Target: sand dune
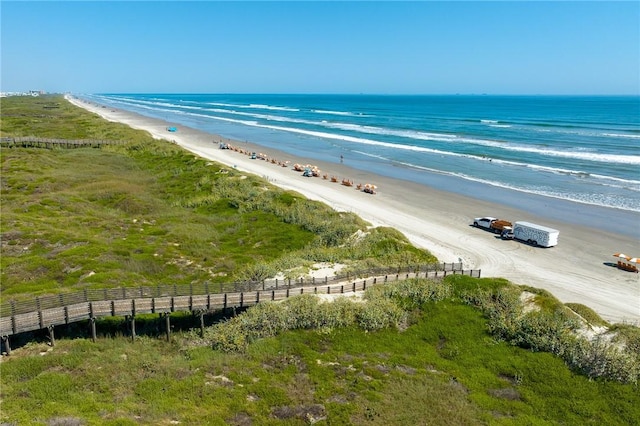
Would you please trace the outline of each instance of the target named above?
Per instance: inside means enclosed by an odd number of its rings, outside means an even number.
[[[374,225],[394,227],[405,234],[414,245],[427,249],[444,262],[464,261],[465,268],[481,269],[484,277],[503,277],[517,284],[524,284],[548,290],[564,302],[581,303],[593,309],[608,321],[640,324],[640,283],[638,274],[623,271],[606,264],[614,261],[612,254],[619,251],[640,256],[640,242],[634,238],[583,226],[536,217],[524,211],[432,189],[426,186],[388,178],[350,168],[345,164],[320,163],[308,158],[294,158],[289,155],[249,143],[229,140],[219,136],[121,110],[103,107],[69,97],[72,103],[100,115],[106,119],[147,131],[157,138],[171,140],[198,155],[243,171],[261,176],[278,186],[298,192],[311,199],[321,201],[340,211],[351,211]],[[470,226],[472,217],[488,215],[515,220],[526,220],[547,225],[560,230],[560,242],[558,246],[548,249],[532,247],[516,241],[504,241],[493,234]],[[282,167],[263,160],[253,160],[248,156],[232,150],[218,149],[221,141],[283,161],[305,164],[310,163],[319,167],[322,174],[339,177],[337,183],[317,177],[304,177],[290,167]],[[378,186],[375,196],[340,184],[343,177],[361,184],[370,183]],[[167,126],[178,126],[178,132],[167,132]]]

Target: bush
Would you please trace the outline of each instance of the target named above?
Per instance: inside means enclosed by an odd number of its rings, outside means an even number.
[[[451,295],[451,286],[445,282],[422,279],[411,279],[379,287],[382,294],[382,296],[392,300],[403,309],[409,311],[420,307],[427,302],[437,302]]]
[[[590,378],[601,378],[618,381],[624,383],[631,383],[637,385],[640,378],[640,364],[636,356],[619,349],[603,339],[597,339],[594,341],[589,341],[583,338],[576,338],[568,343],[563,357],[569,366],[581,372]]]
[[[637,384],[640,374],[640,357],[633,351],[635,339],[629,339],[631,350],[618,348],[602,339],[598,339],[593,342],[574,334],[579,325],[575,316],[560,304],[554,303],[555,299],[543,294],[546,307],[539,311],[532,311],[524,314],[522,303],[519,298],[520,289],[513,287],[502,287],[489,290],[479,290],[475,293],[465,289],[461,294],[463,300],[479,308],[488,319],[488,325],[491,333],[515,345],[535,351],[543,351],[552,353],[560,357],[572,368],[591,378],[599,378]]]
[[[366,309],[366,305],[362,303],[354,302],[344,297],[340,297],[329,303],[321,303],[318,305],[317,318],[317,327],[327,330],[350,327],[356,325],[356,321],[359,313],[361,310]]]
[[[502,339],[509,340],[515,335],[518,324],[517,323],[523,311],[522,303],[520,300],[520,290],[512,286],[495,288],[490,290],[477,289],[475,292],[469,291],[465,291],[461,294],[462,300],[479,308],[488,319],[488,326],[491,333]]]
[[[366,307],[358,311],[356,316],[356,320],[359,327],[367,331],[374,331],[392,327],[398,327],[406,318],[406,312],[403,310],[391,300],[382,298],[375,298],[374,300],[370,300],[366,303]]]
[[[567,338],[578,326],[577,322],[561,312],[550,313],[543,311],[532,311],[519,318],[514,329],[514,334],[510,340],[511,343],[520,347],[538,351],[550,352],[562,356],[567,347]]]

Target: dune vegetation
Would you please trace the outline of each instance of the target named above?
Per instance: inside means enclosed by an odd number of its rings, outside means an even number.
[[[640,420],[640,329],[622,324],[608,324],[586,306],[561,303],[549,293],[502,280],[453,276],[437,281],[421,279],[370,287],[361,298],[339,298],[327,303],[309,294],[278,303],[263,303],[230,318],[212,319],[203,336],[188,328],[194,318],[179,314],[171,343],[164,340],[155,317],[147,315],[135,341],[126,338],[119,318],[101,319],[102,333],[95,343],[78,335],[79,324],[62,331],[54,347],[49,345],[41,332],[29,333],[0,365],[0,421],[4,424],[82,425],[87,424],[217,424],[222,425],[315,424],[638,424]],[[402,234],[391,228],[373,228],[353,214],[337,212],[322,204],[278,188],[257,177],[200,158],[175,145],[117,123],[110,123],[67,102],[60,96],[1,98],[1,136],[107,140],[125,143],[73,149],[1,148],[0,293],[3,302],[84,289],[259,280],[281,273],[296,278],[320,263],[345,265],[343,271],[364,271],[374,267],[419,265],[438,261],[429,253],[411,245]]]

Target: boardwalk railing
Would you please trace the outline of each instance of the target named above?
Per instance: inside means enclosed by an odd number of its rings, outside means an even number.
[[[36,297],[35,300],[3,303],[0,318],[0,336],[4,337],[20,333],[86,320],[110,316],[132,316],[145,313],[168,313],[180,311],[204,312],[237,307],[241,308],[270,300],[282,300],[294,295],[306,293],[329,294],[360,291],[365,290],[367,286],[413,278],[438,278],[454,274],[459,274],[480,277],[480,270],[465,270],[452,268],[445,269],[390,271],[383,274],[370,275],[366,278],[333,277],[329,279],[300,281],[278,285],[277,283],[267,286],[267,282],[253,283],[241,283],[246,287],[240,291],[221,293],[207,286],[166,286],[94,290],[43,297]]]
[[[125,141],[104,140],[82,139],[78,140],[68,139],[59,139],[30,137],[4,137],[0,139],[0,146],[10,148],[84,148],[89,147],[94,148],[98,148],[104,145],[120,145],[130,143]]]

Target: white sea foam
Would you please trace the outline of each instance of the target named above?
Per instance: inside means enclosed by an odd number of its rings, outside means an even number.
[[[477,145],[497,148],[509,151],[532,153],[547,156],[558,157],[608,163],[636,165],[640,165],[640,155],[632,155],[610,154],[597,152],[561,150],[525,145],[520,145],[503,142],[435,133],[422,132],[410,130],[399,130],[343,123],[328,123],[277,116],[224,110],[204,109],[211,112],[220,113],[231,113],[271,121],[315,125],[323,125],[327,127],[364,133],[404,137],[411,139],[473,144]],[[439,153],[445,155],[469,156],[469,155],[402,144],[384,142],[344,135],[287,127],[265,125],[255,122],[254,126],[283,131],[351,142],[362,143],[400,149]],[[177,105],[164,102],[154,102],[142,101],[135,103],[131,103],[129,98],[109,98],[133,106],[142,107],[146,104],[152,111],[157,106],[175,108]],[[221,119],[221,117],[205,116],[206,118]],[[172,109],[164,112],[177,112]],[[244,120],[237,120],[238,123],[244,123]],[[234,122],[233,118],[226,121]]]
[[[451,176],[478,183],[495,187],[531,194],[596,206],[614,208],[631,211],[640,212],[640,202],[634,202],[630,200],[621,200],[620,198],[604,193],[591,193],[563,192],[547,188],[542,190],[540,186],[532,187],[526,187],[518,186],[505,182],[481,178],[461,173],[445,171],[403,162],[398,163],[408,167],[439,174]]]
[[[640,139],[640,135],[627,134],[609,133],[603,133],[602,135],[604,136],[618,138],[619,138]]]
[[[343,111],[339,111],[323,110],[314,109],[310,111],[318,114],[337,115],[341,116],[358,117],[368,117],[370,116],[365,114],[359,113],[347,112]]]
[[[290,116],[284,112],[304,110],[274,106],[266,103],[238,104],[215,102],[170,101],[160,98],[135,99],[124,96],[109,96],[102,99],[131,108],[148,111],[153,115],[166,118],[174,114],[198,119],[223,121],[229,123],[315,137],[326,140],[341,141],[335,144],[375,158],[385,159],[414,168],[441,174],[455,176],[489,185],[552,197],[636,211],[640,202],[634,193],[640,192],[640,180],[611,176],[594,171],[613,170],[617,165],[628,174],[629,167],[640,165],[640,156],[635,146],[630,144],[629,155],[623,155],[625,140],[635,141],[640,135],[626,134],[624,130],[619,131],[585,128],[576,130],[568,128],[538,129],[552,135],[544,138],[552,144],[559,138],[552,133],[577,135],[592,138],[611,138],[602,145],[592,141],[565,150],[556,147],[481,138],[482,133],[461,133],[431,132],[417,129],[348,123],[347,117],[353,114],[341,111],[313,110],[316,114],[330,114],[345,117],[336,122],[325,116],[317,120],[309,119],[308,110],[305,117]],[[555,167],[549,164],[576,164],[572,161],[550,160],[554,157],[585,161],[573,171],[571,167]],[[486,128],[513,125],[509,121],[483,120]],[[523,167],[522,179],[504,179],[507,183],[498,181],[507,176],[518,175],[517,167]],[[433,156],[443,157],[437,160],[442,166],[423,167],[433,160]],[[403,157],[416,158],[416,164],[401,163],[398,159]],[[465,128],[463,123],[442,127],[455,131]],[[531,131],[534,126],[514,124],[519,130]],[[528,189],[526,182],[534,181],[542,182]],[[497,176],[495,167],[508,167]],[[278,114],[260,113],[260,110],[282,112]],[[548,188],[544,187],[546,181],[558,183]],[[474,166],[466,160],[487,163]],[[417,155],[408,156],[401,151],[413,152]],[[602,167],[588,162],[607,164]],[[616,145],[612,138],[617,138],[621,141]],[[381,137],[363,137],[363,135],[377,135]],[[559,177],[544,176],[546,172]],[[613,152],[602,152],[610,148]],[[523,133],[529,138],[534,135]]]

